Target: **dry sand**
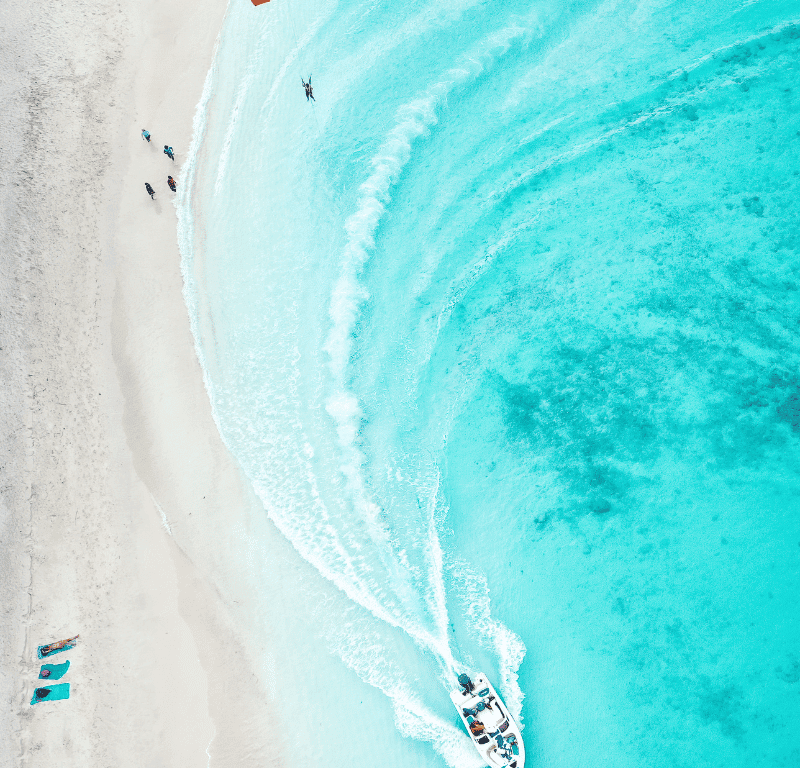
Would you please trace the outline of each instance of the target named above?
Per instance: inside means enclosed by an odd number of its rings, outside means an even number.
[[[212,420],[183,305],[175,212],[165,178],[177,174],[190,142],[192,119],[226,8],[221,0],[149,0],[121,5],[111,0],[75,0],[68,4],[5,0],[0,13],[0,83],[2,144],[0,148],[0,374],[0,506],[0,587],[2,658],[0,665],[0,765],[97,768],[284,765],[273,716],[265,707],[264,682],[235,629],[212,573],[225,558],[202,543],[198,529],[251,526],[247,511],[258,505],[249,487],[222,444]],[[29,706],[38,673],[36,646],[80,633],[79,646],[52,661],[70,660],[71,699]],[[176,149],[174,165],[160,150],[166,142]],[[155,202],[144,193],[145,180],[157,190]],[[143,126],[154,136],[150,146],[139,137]]]

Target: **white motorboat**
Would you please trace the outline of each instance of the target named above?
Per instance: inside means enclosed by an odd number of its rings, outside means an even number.
[[[458,679],[461,689],[450,692],[451,698],[480,755],[491,768],[524,768],[525,756],[521,731],[506,707],[484,674],[480,672],[473,681],[465,674],[459,675]]]

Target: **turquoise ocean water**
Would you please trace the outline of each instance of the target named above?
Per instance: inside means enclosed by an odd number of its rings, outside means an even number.
[[[235,0],[230,6],[195,124],[195,138],[178,205],[187,304],[219,429],[300,566],[288,587],[304,622],[288,622],[270,672],[280,693],[287,765],[473,768],[479,763],[446,695],[456,672],[486,670],[523,724],[529,766],[800,767],[800,5],[796,2],[564,2],[387,2],[276,0],[260,8]],[[317,102],[307,103],[299,79],[311,74]]]

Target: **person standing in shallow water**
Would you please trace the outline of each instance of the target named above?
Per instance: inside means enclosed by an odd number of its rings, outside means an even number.
[[[151,197],[151,199],[154,199],[154,190],[151,185],[147,182],[145,182],[145,187],[147,192]]]
[[[141,134],[142,134],[142,138],[148,142],[149,144],[151,139],[150,134],[146,129],[142,129]]]
[[[167,180],[168,184],[168,185],[173,192],[177,191],[176,190],[176,183],[173,177],[170,175]]]
[[[172,147],[165,145],[164,146],[164,152],[174,163],[174,153]]]
[[[309,80],[307,83],[301,76],[301,81],[303,85],[308,102],[309,99],[315,101],[315,98],[313,94],[313,89],[311,85],[311,75],[309,76]]]

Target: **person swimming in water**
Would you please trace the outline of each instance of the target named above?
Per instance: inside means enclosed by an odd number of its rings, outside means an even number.
[[[301,81],[303,85],[308,102],[309,99],[315,101],[315,98],[313,94],[313,89],[311,85],[311,75],[309,76],[309,80],[307,83],[301,76]]]

